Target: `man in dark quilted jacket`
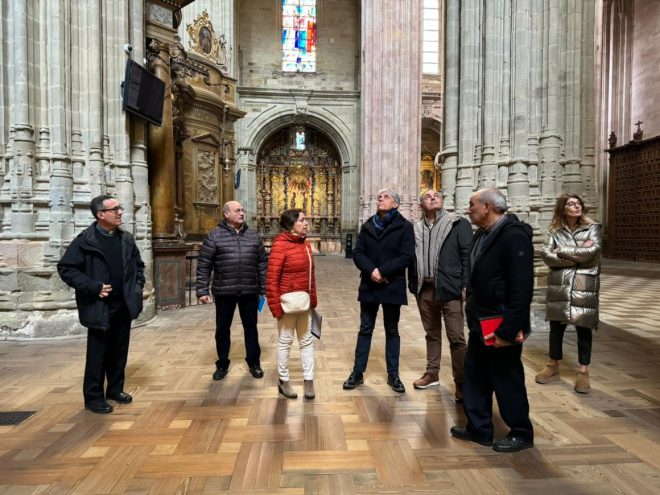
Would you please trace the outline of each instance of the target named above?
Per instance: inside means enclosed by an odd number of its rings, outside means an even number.
[[[246,359],[250,372],[254,378],[263,378],[263,371],[260,365],[260,348],[258,338],[257,319],[259,300],[265,293],[265,281],[267,262],[267,255],[259,235],[244,222],[245,212],[241,204],[236,201],[229,201],[223,206],[224,219],[208,235],[201,248],[197,264],[196,293],[200,303],[207,304],[216,301],[216,329],[215,338],[218,358],[213,376],[213,380],[221,380],[227,375],[230,362],[229,358],[231,325],[236,307],[238,307],[243,327],[246,352]],[[211,271],[213,276],[210,290]]]

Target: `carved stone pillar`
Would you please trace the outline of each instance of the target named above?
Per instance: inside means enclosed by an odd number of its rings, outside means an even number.
[[[459,62],[460,50],[459,43],[460,21],[460,0],[446,0],[445,19],[445,67],[443,135],[443,147],[437,159],[442,165],[442,191],[445,198],[444,204],[446,209],[455,211],[455,197],[457,173],[458,135],[458,107],[459,85]]]
[[[421,9],[420,0],[411,0],[404,2],[397,0],[363,0],[362,7],[362,184],[359,220],[360,224],[375,213],[376,198],[379,189],[392,187],[401,195],[400,212],[409,219],[417,207],[419,176],[419,159],[421,151],[421,58],[420,23]]]

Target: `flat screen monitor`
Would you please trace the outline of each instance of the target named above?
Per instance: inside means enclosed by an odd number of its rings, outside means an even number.
[[[126,66],[125,78],[123,86],[123,109],[149,122],[158,126],[162,126],[162,120],[165,86],[164,82],[134,61],[129,59]]]

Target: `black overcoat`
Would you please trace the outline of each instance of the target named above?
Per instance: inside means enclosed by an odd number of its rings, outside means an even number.
[[[530,309],[533,293],[533,257],[532,228],[527,224],[520,222],[514,214],[508,214],[501,225],[485,239],[478,255],[471,264],[466,313],[469,331],[481,334],[480,319],[503,315],[503,321],[495,333],[498,337],[513,343],[519,330],[523,330],[525,335],[530,334]],[[480,228],[475,234],[470,250],[470,260],[477,239],[486,233]]]
[[[65,283],[75,289],[75,293],[80,322],[84,326],[90,328],[98,328],[106,330],[110,327],[108,301],[99,297],[103,284],[109,281],[112,267],[108,265],[95,233],[96,221],[91,226],[82,231],[72,242],[57,265],[58,273]],[[136,319],[143,308],[144,265],[133,236],[129,233],[117,228],[117,233],[120,237],[123,266],[123,297],[131,319]]]
[[[413,225],[398,212],[379,238],[371,217],[364,223],[358,235],[353,255],[353,260],[361,273],[361,279],[358,296],[358,301],[403,305],[407,305],[406,282],[406,270],[414,260],[415,254],[415,245]],[[371,280],[371,274],[376,267],[388,283],[377,283]]]

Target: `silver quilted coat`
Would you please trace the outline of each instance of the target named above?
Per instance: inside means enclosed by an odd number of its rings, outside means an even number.
[[[565,227],[555,232],[548,232],[542,254],[543,261],[549,268],[546,313],[547,319],[593,329],[597,328],[599,319],[598,315],[600,275],[600,257],[602,242],[600,224],[594,223],[577,228],[573,233]],[[591,240],[593,244],[588,247],[582,247],[587,240]]]

